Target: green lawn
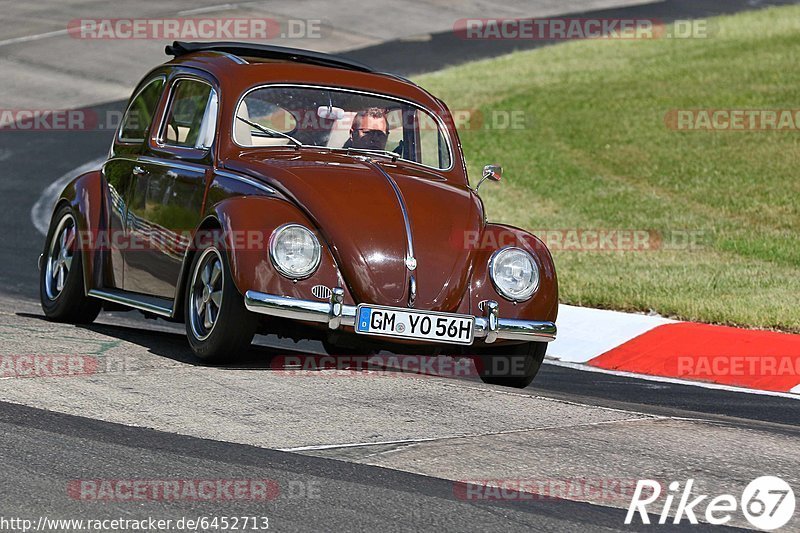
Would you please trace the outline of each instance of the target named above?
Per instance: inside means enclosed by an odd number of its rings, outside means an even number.
[[[594,307],[655,312],[688,320],[800,331],[800,131],[740,132],[676,131],[667,127],[664,116],[672,109],[800,109],[800,8],[791,5],[712,20],[713,34],[706,39],[571,42],[473,63],[422,76],[414,80],[447,102],[451,109],[479,109],[485,118],[496,112],[516,112],[525,115],[524,129],[467,129],[460,133],[473,182],[485,163],[497,162],[505,166],[505,182],[484,184],[481,191],[491,220],[510,223],[529,229],[644,229],[667,235],[699,234],[699,245],[688,249],[618,252],[554,251],[562,303]]]

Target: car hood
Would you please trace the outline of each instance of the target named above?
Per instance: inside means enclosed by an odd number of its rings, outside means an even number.
[[[406,307],[409,303],[409,285],[413,274],[417,290],[414,308],[455,312],[468,287],[475,251],[464,244],[470,240],[464,236],[479,235],[483,227],[483,212],[479,198],[464,184],[451,184],[439,174],[412,165],[360,158],[344,154],[293,152],[278,156],[272,150],[268,157],[261,151],[253,151],[226,163],[225,167],[259,178],[292,199],[316,225],[335,257],[347,285],[357,302]],[[402,204],[408,212],[416,269],[409,269],[406,260],[408,241]]]

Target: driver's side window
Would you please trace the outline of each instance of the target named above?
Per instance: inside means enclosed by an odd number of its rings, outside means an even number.
[[[172,96],[161,136],[161,142],[168,145],[189,148],[206,148],[210,146],[214,131],[208,131],[215,126],[216,116],[216,96],[211,86],[205,82],[193,79],[179,79],[175,84],[172,91]]]
[[[120,127],[118,137],[120,141],[129,143],[142,142],[145,138],[152,122],[153,118],[165,81],[163,76],[149,82],[133,99],[124,117]]]
[[[397,108],[388,111],[386,115],[389,130],[388,131],[388,135],[386,149],[390,151],[397,151],[399,154],[402,147],[402,143],[404,134],[403,123],[403,113],[401,108]]]

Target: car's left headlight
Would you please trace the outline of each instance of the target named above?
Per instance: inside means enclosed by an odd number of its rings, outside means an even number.
[[[536,262],[528,252],[520,248],[512,247],[506,247],[494,253],[490,260],[490,276],[495,287],[500,294],[511,301],[521,301],[529,299],[538,288],[539,282],[539,270]]]
[[[296,224],[286,224],[276,229],[273,233],[270,240],[270,256],[277,270],[286,277],[292,279],[301,279],[309,276],[319,267],[321,255],[320,245],[314,234],[302,225]]]

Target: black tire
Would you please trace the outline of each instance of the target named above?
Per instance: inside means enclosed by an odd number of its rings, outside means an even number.
[[[102,304],[99,300],[86,296],[81,250],[78,241],[76,219],[71,206],[63,205],[53,214],[45,243],[39,276],[41,306],[47,319],[52,321],[79,324],[88,324],[94,321],[101,309]]]
[[[531,383],[537,374],[543,361],[547,347],[547,343],[531,342],[524,344],[486,348],[480,352],[476,365],[481,379],[484,383],[516,388],[525,388]]]
[[[192,350],[199,359],[209,363],[222,363],[234,361],[247,351],[251,343],[258,324],[257,317],[245,308],[243,297],[238,291],[231,276],[226,252],[212,245],[198,249],[194,255],[185,290],[184,305],[184,317],[188,340]],[[208,273],[208,284],[203,278],[206,267],[210,269]],[[220,270],[216,278],[214,272],[214,264],[219,265]],[[207,327],[206,313],[212,325]],[[198,311],[198,303],[202,304],[203,312]],[[221,301],[212,295],[219,292]]]

